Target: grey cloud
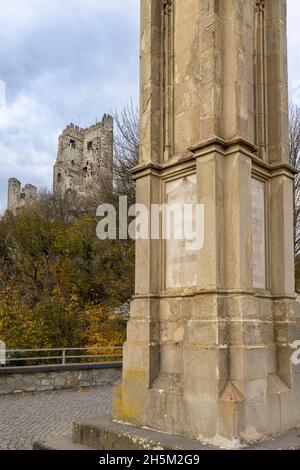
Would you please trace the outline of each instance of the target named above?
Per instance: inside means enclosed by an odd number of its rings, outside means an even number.
[[[51,187],[53,162],[55,158],[57,137],[61,129],[70,121],[75,121],[82,125],[88,125],[103,113],[123,106],[131,97],[138,102],[139,14],[139,0],[0,0],[0,79],[7,83],[7,107],[5,112],[0,110],[0,210],[6,207],[7,178],[16,175],[23,183],[31,182],[41,187],[47,186]],[[289,55],[290,87],[296,87],[290,97],[296,97],[300,86],[300,64],[298,51],[300,44],[300,33],[299,26],[300,0],[288,0],[289,10]]]
[[[138,41],[139,0],[11,0],[7,2],[0,0],[1,21],[0,36],[0,79],[5,81],[7,89],[7,106],[5,111],[0,111],[0,210],[6,207],[7,178],[15,175],[25,183],[29,181],[41,187],[51,187],[52,177],[52,165],[55,158],[57,137],[61,129],[70,121],[75,121],[82,125],[93,123],[96,117],[100,118],[102,113],[122,107],[132,97],[136,102],[138,95]]]

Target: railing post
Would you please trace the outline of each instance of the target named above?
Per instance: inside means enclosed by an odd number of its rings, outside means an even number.
[[[64,348],[62,351],[62,364],[65,364],[66,362],[66,351]]]

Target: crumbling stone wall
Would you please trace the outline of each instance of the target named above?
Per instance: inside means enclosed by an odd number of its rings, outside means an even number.
[[[22,189],[21,183],[18,179],[14,178],[10,178],[8,184],[8,209],[15,213],[17,213],[21,208],[33,204],[37,200],[38,196],[38,191],[36,187],[30,184],[26,184]]]
[[[75,191],[77,194],[85,196],[94,191],[99,192],[104,184],[112,187],[113,142],[113,118],[109,115],[105,114],[101,121],[90,127],[84,129],[71,123],[64,130],[59,138],[57,158],[54,168],[53,188],[55,193],[63,195],[70,191]]]

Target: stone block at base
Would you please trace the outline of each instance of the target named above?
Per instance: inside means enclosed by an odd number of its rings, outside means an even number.
[[[197,441],[178,436],[170,435],[152,430],[143,428],[136,427],[132,425],[114,422],[111,416],[106,416],[102,417],[92,418],[85,421],[77,422],[73,423],[73,442],[79,444],[100,450],[211,450],[216,448],[204,445]]]
[[[152,430],[143,428],[139,428],[131,425],[113,422],[111,416],[103,416],[105,417],[92,418],[85,421],[74,423],[73,428],[73,437],[68,437],[58,436],[35,442],[33,446],[33,450],[145,450],[187,450],[191,451],[214,450],[222,450],[216,447],[205,445],[198,441],[178,436],[166,434]],[[300,450],[300,429],[295,429],[283,434],[273,436],[267,439],[236,450]]]

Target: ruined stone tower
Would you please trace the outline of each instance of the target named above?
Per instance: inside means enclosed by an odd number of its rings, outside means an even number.
[[[8,210],[12,211],[12,212],[16,213],[23,207],[30,205],[36,201],[38,197],[38,191],[36,187],[30,184],[26,184],[22,189],[21,183],[18,179],[14,178],[10,178],[8,184]]]
[[[113,118],[109,115],[104,114],[102,121],[90,127],[84,129],[71,123],[64,130],[59,138],[57,158],[54,168],[53,188],[55,193],[63,195],[70,191],[74,191],[79,195],[85,196],[91,193],[95,192],[99,193],[104,185],[112,188],[113,141]]]

